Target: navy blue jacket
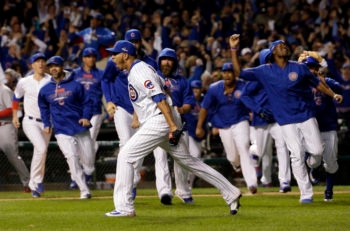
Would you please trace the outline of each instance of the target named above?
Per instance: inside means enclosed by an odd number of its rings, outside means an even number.
[[[92,101],[88,96],[82,85],[74,80],[74,74],[66,73],[67,78],[58,83],[52,79],[49,83],[42,87],[39,93],[38,102],[44,127],[54,127],[54,134],[76,135],[89,129],[91,127],[83,127],[78,121],[83,118],[90,120],[92,116]]]

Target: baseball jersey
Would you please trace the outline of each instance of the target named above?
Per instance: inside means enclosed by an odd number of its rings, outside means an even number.
[[[97,68],[94,68],[89,71],[91,72],[87,72],[81,67],[80,67],[73,70],[75,78],[75,80],[84,86],[84,88],[90,96],[91,99],[93,103],[92,110],[92,114],[94,115],[103,113],[102,112],[102,94],[101,81],[103,73],[103,71]]]
[[[128,87],[128,72],[125,70],[120,70],[116,65],[111,58],[109,58],[104,71],[101,84],[103,93],[107,102],[112,102],[116,105],[121,107],[131,114],[133,114],[134,110],[131,103],[129,98]],[[141,56],[140,60],[141,60],[152,66],[156,71],[158,68],[156,61],[147,55],[143,52],[141,52]]]
[[[19,80],[15,89],[14,94],[14,101],[20,101],[24,96],[23,105],[25,115],[34,117],[35,118],[41,118],[41,116],[38,104],[38,97],[40,89],[50,81],[50,75],[46,74],[45,73],[44,78],[43,78],[39,81],[38,81],[34,79],[33,75],[30,75],[26,77]]]
[[[275,120],[281,125],[293,123],[299,123],[307,120],[310,118],[315,117],[315,107],[312,93],[310,89],[312,87],[316,88],[320,81],[319,79],[310,72],[306,65],[298,63],[294,61],[288,61],[286,65],[283,69],[276,64],[267,64],[252,68],[243,69],[240,73],[240,78],[251,81],[259,81],[264,88],[267,94]]]
[[[138,116],[139,121],[142,125],[149,118],[150,118],[161,113],[160,109],[158,108],[156,103],[153,101],[152,97],[156,95],[162,94],[166,95],[164,91],[161,87],[163,85],[159,76],[154,68],[146,63],[137,59],[132,65],[128,77],[128,84],[129,96],[135,111]]]
[[[333,98],[320,92],[316,89],[312,89],[312,91],[314,95],[314,100],[316,107],[316,118],[321,132],[333,131],[337,130],[338,126],[337,118],[338,120],[338,118],[336,110],[336,104],[333,99]],[[330,78],[325,78],[326,83],[332,90],[338,94],[342,94],[342,88],[340,84],[334,80]]]
[[[236,86],[234,90],[231,94],[224,94],[225,88],[223,79],[210,85],[206,94],[204,97],[201,107],[213,111],[213,116],[210,121],[214,127],[221,128],[226,128],[241,121],[249,119],[249,111],[242,102],[240,98],[242,90],[245,84],[245,82],[241,80],[236,80]]]
[[[128,81],[127,76],[128,74],[126,70],[120,70],[112,60],[111,57],[108,61],[102,77],[102,80],[101,84],[103,93],[107,102],[112,102],[116,105],[121,107],[131,114],[133,114],[134,110],[131,103],[129,98],[128,87]]]
[[[199,101],[195,100],[195,104],[191,111],[188,113],[183,114],[183,116],[186,122],[186,127],[188,131],[188,134],[192,137],[197,141],[202,141],[200,140],[206,139],[206,135],[201,138],[198,138],[196,135],[196,127],[198,122],[198,118],[201,107],[201,104],[203,100],[204,96],[197,100]],[[203,122],[203,128],[206,133],[207,131],[207,125],[206,121],[208,120],[205,120],[204,124]]]
[[[40,90],[38,101],[43,122],[45,127],[51,127],[53,126],[55,134],[75,135],[80,133],[89,129],[91,127],[84,127],[77,122],[83,118],[90,120],[92,116],[92,101],[88,96],[82,85],[74,80],[74,74],[65,71],[66,77],[60,83],[56,83],[53,79]]]
[[[271,110],[270,107],[271,107],[268,100],[267,95],[265,90],[259,82],[255,81],[251,81],[246,84],[242,91],[241,96],[241,100],[245,105],[245,106],[251,110],[253,114],[251,122],[252,127],[253,126],[264,126],[268,124],[264,119],[263,120],[259,114],[259,113],[262,109],[266,109]]]
[[[163,76],[160,70],[158,70],[158,75],[162,78],[162,82],[164,82],[165,87],[170,91],[173,104],[173,106],[181,107],[185,104],[191,105],[192,109],[195,105],[195,101],[192,89],[188,80],[182,76],[175,74],[170,75],[172,76],[166,76],[168,77]],[[189,113],[185,114],[181,114],[181,120],[186,122],[186,125],[184,129],[186,131],[190,121],[187,121],[185,115]]]

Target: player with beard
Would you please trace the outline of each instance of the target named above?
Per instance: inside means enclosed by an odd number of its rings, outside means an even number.
[[[315,168],[321,164],[323,150],[323,146],[317,122],[315,116],[314,98],[311,89],[313,87],[331,97],[339,103],[342,102],[342,96],[335,93],[325,84],[309,71],[306,65],[293,61],[288,60],[291,53],[289,48],[283,40],[279,40],[272,42],[270,47],[271,57],[271,63],[252,68],[241,70],[237,54],[237,49],[239,45],[239,35],[235,34],[230,37],[229,41],[232,55],[231,56],[235,71],[240,78],[251,81],[259,81],[266,91],[271,106],[271,110],[275,119],[282,129],[282,135],[290,152],[291,162],[293,173],[296,179],[301,193],[300,200],[301,203],[313,203],[313,190],[312,185],[309,179],[305,161],[305,151],[311,154],[306,161],[310,168]]]

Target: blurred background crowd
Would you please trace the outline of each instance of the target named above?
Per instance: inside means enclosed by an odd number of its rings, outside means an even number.
[[[148,54],[156,59],[161,49],[168,47],[175,49],[178,55],[182,74],[187,77],[201,78],[197,75],[204,75],[202,79],[209,82],[216,78],[214,70],[222,66],[223,62],[231,60],[227,41],[228,37],[234,33],[241,34],[241,58],[244,66],[251,66],[255,64],[258,51],[269,46],[271,41],[278,39],[284,39],[290,46],[293,52],[292,59],[297,57],[303,49],[318,51],[325,57],[329,52],[333,54],[339,68],[345,63],[349,61],[350,53],[350,4],[345,0],[236,0],[82,0],[5,0],[0,2],[0,23],[1,27],[0,42],[0,54],[1,64],[3,69],[11,68],[19,72],[23,77],[30,69],[28,59],[36,51],[44,52],[47,57],[60,54],[66,61],[66,68],[73,67],[79,64],[82,49],[91,46],[99,49],[99,60],[98,67],[103,68],[105,64],[105,58],[109,55],[104,49],[113,45],[115,41],[123,38],[125,33],[128,29],[135,28],[142,32],[143,40],[143,45]],[[93,40],[98,36],[103,39]]]

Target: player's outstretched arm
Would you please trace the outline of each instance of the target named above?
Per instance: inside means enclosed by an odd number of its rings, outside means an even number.
[[[324,83],[321,81],[320,81],[317,87],[318,90],[325,94],[327,94],[327,95],[332,97],[337,103],[341,103],[343,100],[343,99],[342,95],[334,93],[332,89],[325,83]]]

